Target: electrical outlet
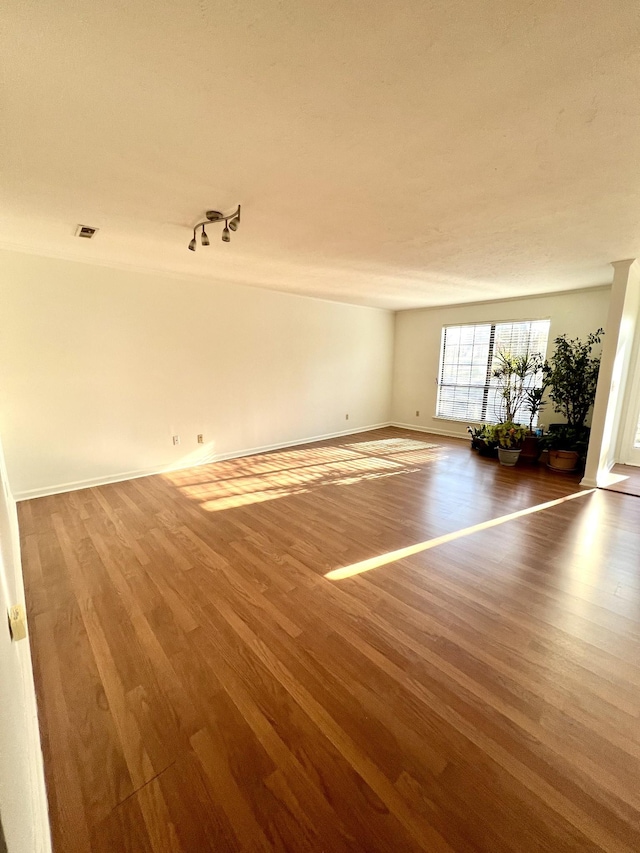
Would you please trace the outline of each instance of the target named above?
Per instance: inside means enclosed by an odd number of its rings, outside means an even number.
[[[10,607],[9,612],[9,627],[12,639],[16,641],[26,638],[26,616],[24,608],[21,604]]]
[[[173,438],[173,445],[179,445],[180,443],[180,439],[179,435],[174,435]]]
[[[204,443],[203,434],[198,434],[197,437],[197,442],[198,444],[202,444]]]
[[[345,419],[348,420],[349,420],[349,416],[348,412],[345,416]]]
[[[419,417],[420,415],[420,414],[419,410],[416,410],[416,417]]]

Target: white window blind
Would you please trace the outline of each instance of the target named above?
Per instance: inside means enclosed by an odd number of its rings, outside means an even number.
[[[506,352],[514,356],[537,353],[546,354],[550,320],[535,320],[501,323],[490,323],[443,327],[440,365],[438,379],[437,416],[457,420],[496,423],[501,419],[501,408],[496,381],[492,376],[495,358],[498,352]],[[525,419],[525,412],[520,412],[521,419]]]

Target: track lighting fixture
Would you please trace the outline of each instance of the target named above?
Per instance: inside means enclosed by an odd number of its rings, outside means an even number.
[[[207,211],[205,220],[197,223],[194,227],[193,232],[193,237],[188,246],[189,250],[195,251],[197,244],[196,235],[197,229],[201,228],[201,244],[204,246],[210,246],[210,239],[205,230],[205,226],[213,223],[224,222],[224,228],[222,232],[222,241],[227,243],[230,242],[231,236],[230,231],[236,232],[239,226],[240,220],[240,204],[237,209],[228,215],[225,215],[219,211],[211,210]]]

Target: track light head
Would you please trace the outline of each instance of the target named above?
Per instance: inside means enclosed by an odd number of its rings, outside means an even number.
[[[196,223],[193,227],[193,237],[188,246],[189,250],[196,251],[197,245],[197,237],[198,229],[201,229],[200,239],[202,246],[210,246],[210,238],[204,228],[219,223],[224,223],[224,228],[221,236],[223,242],[229,243],[231,239],[231,232],[237,231],[240,221],[240,214],[241,208],[239,204],[235,210],[226,214],[216,210],[208,210],[205,214],[206,218]]]

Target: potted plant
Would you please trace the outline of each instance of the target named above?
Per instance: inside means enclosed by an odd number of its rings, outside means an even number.
[[[527,432],[527,428],[511,421],[506,421],[495,426],[493,431],[495,438],[498,443],[498,457],[501,464],[510,467],[515,466],[520,455],[522,444]]]
[[[492,457],[497,457],[497,443],[494,437],[494,426],[487,424],[483,424],[482,426],[476,427],[467,426],[467,430],[471,437],[471,448],[477,450],[481,456]]]
[[[522,446],[521,458],[534,461],[538,460],[543,448],[540,439],[542,431],[534,432],[533,425],[542,410],[548,402],[543,399],[548,386],[549,365],[540,355],[536,379],[538,383],[525,389],[524,409],[529,415],[529,427]]]
[[[474,427],[468,424],[467,428],[467,432],[469,433],[471,440],[471,450],[477,450],[480,438],[482,433],[483,427]]]
[[[601,356],[593,354],[593,350],[601,341],[604,331],[601,327],[594,333],[590,333],[585,341],[570,339],[564,334],[554,340],[556,348],[550,359],[547,375],[550,396],[554,410],[564,417],[567,425],[557,425],[545,438],[545,445],[549,450],[549,467],[555,470],[571,471],[576,469],[581,458],[585,457],[589,436],[589,428],[585,423],[595,398]]]
[[[548,432],[541,440],[543,447],[548,450],[549,458],[546,465],[554,471],[565,473],[573,473],[578,467],[580,460],[584,460],[588,446],[589,428],[585,427],[579,430],[575,430],[566,423],[551,424]]]
[[[498,454],[506,459],[507,455],[517,457],[521,451],[524,458],[537,460],[540,453],[537,438],[533,433],[533,422],[542,405],[542,398],[545,388],[544,380],[546,365],[542,354],[527,352],[522,355],[514,356],[507,351],[501,349],[495,356],[492,374],[497,381],[497,409],[496,414],[501,420],[496,429],[505,435],[505,431],[500,429],[503,424],[507,424],[507,431],[518,426],[518,454]],[[529,412],[529,431],[517,424],[517,418],[521,408]],[[516,448],[503,446],[502,450],[513,450]],[[531,434],[527,445],[527,432]],[[499,441],[499,432],[495,434]]]

